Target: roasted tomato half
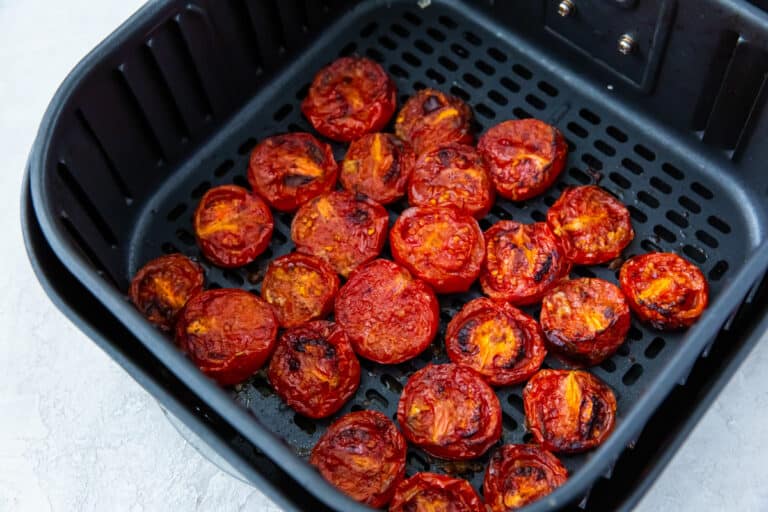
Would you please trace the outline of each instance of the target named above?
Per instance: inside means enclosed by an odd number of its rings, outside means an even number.
[[[554,127],[536,119],[508,120],[491,128],[479,138],[478,149],[484,158],[497,192],[502,196],[513,201],[521,201],[539,195],[552,185],[565,166],[567,155],[567,144],[562,134]]]
[[[401,482],[396,489],[389,507],[389,512],[485,512],[485,508],[477,493],[467,480],[434,473],[420,472]]]
[[[278,325],[271,307],[259,297],[239,289],[217,289],[203,292],[189,300],[179,316],[176,328],[176,343],[204,373],[223,385],[232,385],[242,382],[262,367],[274,347]]]
[[[291,253],[278,258],[269,263],[262,283],[261,292],[262,298],[272,305],[280,325],[286,328],[295,327],[309,321],[327,316],[333,310],[333,302],[340,286],[338,275],[330,265],[316,257],[299,253]]]
[[[315,256],[329,263],[337,272],[346,277],[356,267],[377,257],[381,251],[386,240],[388,221],[387,211],[379,204],[361,195],[355,195],[345,191],[336,191],[319,196],[302,206],[295,215],[291,228],[291,236],[299,252]]]
[[[575,370],[541,370],[533,376],[523,390],[524,409],[528,428],[538,442],[545,448],[554,452],[567,453],[576,453],[589,450],[601,444],[611,433],[615,424],[616,401],[613,391],[597,377],[585,371]]]
[[[580,278],[571,280],[564,280],[543,298],[540,321],[549,345],[553,350],[575,361],[589,365],[596,365],[612,355],[624,341],[630,326],[630,311],[624,295],[618,287],[604,280],[593,278]]]
[[[452,207],[416,207],[405,210],[396,220],[390,233],[390,244],[393,257],[415,275],[428,283],[439,293],[453,293],[467,291],[479,274],[485,255],[485,245],[482,231],[474,218]]]
[[[446,349],[449,357],[454,363],[471,368],[483,376],[491,385],[500,386],[512,385],[526,380],[539,369],[546,355],[546,351],[540,328],[534,319],[506,302],[492,300],[485,298],[478,298],[467,303],[448,325],[445,337]]]
[[[353,193],[361,193],[382,204],[388,204],[403,196],[414,168],[416,157],[409,144],[390,134],[382,133],[375,133],[366,135],[350,144],[341,168],[340,180],[345,189]]]
[[[416,206],[453,206],[478,219],[482,218],[489,212],[494,200],[494,189],[482,159],[473,147],[461,144],[450,144],[440,146],[420,155],[409,185],[409,204]]]
[[[560,239],[567,257],[572,263],[586,265],[604,263],[615,259],[634,237],[629,211],[620,201],[597,185],[567,188],[547,213],[547,222],[552,230]]]
[[[323,418],[337,412],[356,391],[360,380],[360,365],[344,331],[334,323],[326,321],[314,321],[288,330],[281,336],[269,365],[268,377],[277,394],[292,408],[301,414],[313,418]]]
[[[566,468],[562,464],[553,454],[535,445],[510,445],[503,446],[493,454],[485,474],[483,485],[483,492],[486,503],[492,512],[506,512],[520,508],[547,495],[566,482],[568,476]]]
[[[393,114],[396,106],[396,87],[393,81],[379,64],[369,59],[360,57],[344,57],[338,59],[318,72],[301,107],[303,113],[317,131],[328,138],[338,141],[352,141],[368,133],[379,131],[384,128]]]
[[[418,155],[434,147],[445,144],[455,142],[471,145],[474,139],[470,131],[470,124],[472,117],[471,110],[467,104],[460,99],[433,89],[422,89],[408,99],[397,115],[395,126],[395,134],[412,145]]]
[[[274,209],[290,212],[296,210],[300,205],[324,192],[332,190],[338,177],[338,166],[335,160],[330,146],[317,140],[314,136],[306,133],[288,133],[267,138],[258,144],[251,154],[248,175],[248,180],[252,188],[268,202]]]
[[[699,268],[678,255],[671,253],[650,253],[631,258],[625,262],[620,271],[620,286],[626,297],[632,310],[644,321],[661,330],[669,330],[689,327],[700,317],[708,303],[708,282]]]
[[[172,254],[159,257],[145,264],[135,275],[132,280],[129,291],[130,299],[139,311],[152,323],[164,331],[169,331],[173,329],[178,314],[190,298],[203,291],[204,275],[203,270],[200,265],[181,254]]]
[[[243,266],[252,261],[268,248],[274,228],[274,221],[270,210],[263,200],[242,187],[231,185],[225,185],[210,189],[202,198],[194,214],[193,225],[198,244],[206,258],[218,266],[230,268]]]
[[[478,373],[466,367],[450,364],[429,365],[416,372],[409,378],[399,401],[397,415],[399,423],[407,440],[433,456],[445,459],[460,460],[475,458],[483,454],[500,438],[502,415],[499,401],[493,390]]]
[[[313,449],[310,458],[310,463],[318,468],[323,477],[350,497],[374,508],[379,508],[387,504],[391,499],[396,487],[404,477],[406,458],[406,441],[390,419],[379,411],[365,410],[347,414],[333,423],[323,435]]]
[[[424,282],[413,277],[406,269],[391,261],[379,259],[357,268],[339,292],[335,305],[335,318],[348,335],[356,353],[367,359],[384,364],[397,364],[412,358],[427,348],[436,334],[439,322],[439,306],[433,290]]]
[[[565,258],[559,241],[545,223],[522,224],[517,222],[504,220],[496,223],[485,232],[486,250],[486,260],[480,276],[480,281],[485,294],[494,299],[505,300],[517,305],[527,305],[537,302],[570,271],[570,265]]]

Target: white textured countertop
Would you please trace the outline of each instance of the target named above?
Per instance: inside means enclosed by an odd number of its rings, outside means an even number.
[[[43,292],[32,273],[23,248],[19,222],[19,196],[26,157],[42,115],[56,87],[76,62],[141,4],[139,0],[0,0],[0,234],[0,412],[0,511],[67,511],[242,510],[275,511],[280,510],[257,490],[231,478],[201,457],[169,424],[152,398],[54,308]],[[763,339],[637,509],[641,512],[723,510],[768,511],[768,464],[764,463],[768,448],[768,338]]]

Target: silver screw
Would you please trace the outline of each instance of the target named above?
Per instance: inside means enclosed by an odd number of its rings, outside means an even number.
[[[557,13],[562,17],[567,17],[574,13],[576,7],[574,3],[570,0],[563,0],[559,3]]]
[[[618,50],[621,54],[626,55],[631,54],[634,50],[636,46],[636,42],[634,38],[629,34],[623,34],[618,41]]]

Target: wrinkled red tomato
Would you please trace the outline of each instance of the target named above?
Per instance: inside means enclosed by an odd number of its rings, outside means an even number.
[[[338,175],[338,166],[335,160],[330,146],[317,140],[314,136],[306,133],[290,133],[266,138],[257,145],[251,154],[248,172],[248,180],[252,188],[274,208],[278,210],[291,212],[307,201],[334,188]]]
[[[634,238],[629,212],[623,204],[609,193],[596,185],[567,188],[547,212],[547,222],[552,230],[560,239],[567,258],[575,264],[589,265],[608,262],[619,256],[621,252]]]
[[[528,428],[538,443],[548,450],[563,453],[576,453],[589,450],[601,444],[611,433],[615,424],[616,401],[613,391],[597,377],[585,371],[575,370],[541,370],[533,376],[523,390],[524,409]]]
[[[334,191],[317,197],[304,205],[297,212],[291,225],[291,236],[299,252],[315,256],[329,263],[337,272],[346,277],[357,266],[376,258],[382,249],[386,240],[388,221],[387,211],[379,204],[361,195],[357,196],[345,191]]]
[[[333,302],[340,286],[338,275],[327,263],[313,256],[297,253],[291,253],[271,261],[268,266],[261,287],[261,295],[273,308],[279,324],[286,328],[295,327],[309,321],[327,316],[333,310]]]
[[[397,364],[413,358],[427,348],[436,334],[439,322],[439,307],[435,294],[427,284],[415,278],[404,268],[391,261],[379,259],[357,268],[339,292],[335,305],[336,320],[348,335],[356,353],[365,358],[383,364]]]
[[[176,343],[204,373],[222,385],[232,385],[242,382],[261,368],[274,347],[278,325],[271,307],[259,297],[239,289],[217,289],[203,292],[191,298],[180,314],[176,327]]]
[[[546,351],[540,328],[534,319],[506,302],[492,300],[485,298],[478,298],[467,303],[448,325],[445,337],[446,349],[449,357],[454,363],[471,368],[483,376],[491,385],[498,386],[512,385],[526,380],[538,370],[546,357]]]
[[[502,415],[499,401],[493,390],[478,373],[468,368],[454,364],[430,365],[414,373],[409,379],[399,401],[397,415],[399,423],[407,440],[435,457],[453,460],[463,460],[478,457],[483,454],[500,438]]]
[[[483,486],[484,499],[492,512],[506,512],[519,509],[547,495],[566,482],[568,477],[567,470],[553,454],[535,445],[504,445],[494,453],[486,471]]]
[[[267,249],[271,240],[274,224],[271,212],[262,199],[241,187],[233,185],[225,185],[210,189],[202,198],[194,214],[193,225],[198,244],[206,258],[218,266],[230,268],[243,266],[252,261]]]
[[[302,112],[316,130],[324,136],[337,141],[352,141],[368,133],[379,131],[385,127],[395,110],[397,89],[393,81],[379,64],[369,59],[360,57],[342,57],[319,71],[312,82],[307,96],[301,106]]]
[[[389,512],[485,512],[485,508],[477,493],[467,480],[434,473],[420,472],[401,482],[396,489],[389,508]]]
[[[404,266],[415,275],[429,284],[439,293],[453,293],[467,291],[479,274],[485,255],[485,245],[482,231],[474,218],[451,207],[415,207],[405,210],[396,220],[390,233],[390,245],[394,259]]]
[[[133,277],[129,290],[130,299],[139,311],[152,323],[165,332],[173,329],[178,314],[190,298],[203,291],[204,275],[203,270],[200,265],[181,254],[172,254],[153,259],[142,267]]]
[[[405,194],[407,184],[412,174],[416,157],[409,144],[390,134],[382,133],[375,133],[366,135],[350,144],[341,168],[340,180],[344,188],[353,193],[361,193],[382,204],[387,204],[396,200]]]
[[[496,190],[501,196],[514,201],[521,201],[539,195],[552,185],[565,166],[567,155],[567,144],[562,134],[554,127],[537,119],[522,119],[505,121],[491,128],[479,138],[478,149],[485,160]]]
[[[620,286],[626,297],[632,310],[644,321],[661,330],[669,330],[689,327],[700,317],[708,303],[708,283],[700,269],[680,256],[672,253],[650,253],[631,258],[625,262],[620,271]]]
[[[406,458],[406,441],[390,419],[378,411],[366,410],[348,414],[335,421],[323,435],[313,449],[310,458],[310,463],[318,468],[323,477],[350,497],[374,508],[379,508],[387,504],[391,499],[396,487],[404,477]]]
[[[472,117],[472,113],[468,105],[460,99],[433,89],[422,89],[408,99],[398,114],[395,123],[395,134],[412,145],[418,155],[436,146],[454,142],[472,145],[473,137],[470,131],[470,124]]]
[[[485,294],[494,299],[510,301],[513,305],[527,305],[537,302],[570,271],[570,266],[564,256],[560,243],[545,223],[522,224],[517,222],[504,220],[496,223],[485,232],[486,250],[486,261],[480,275],[481,286]]]
[[[604,280],[593,278],[581,278],[570,280],[564,280],[543,298],[540,319],[541,325],[547,339],[549,347],[570,359],[589,365],[596,365],[612,355],[623,342],[630,327],[630,311],[624,295],[618,287]]]
[[[441,146],[421,154],[417,161],[415,169],[409,185],[409,203],[414,206],[453,206],[478,219],[482,218],[489,212],[494,200],[494,189],[482,159],[473,147],[455,143]]]
[[[286,331],[282,334],[269,364],[268,377],[277,394],[292,408],[301,414],[311,418],[324,418],[336,412],[353,396],[359,385],[360,377],[360,365],[344,331],[334,323],[326,321],[313,321]]]

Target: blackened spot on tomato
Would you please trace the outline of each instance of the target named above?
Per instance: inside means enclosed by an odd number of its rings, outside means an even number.
[[[369,212],[362,208],[356,208],[352,213],[347,216],[350,221],[357,224],[364,224],[368,222],[370,218]]]
[[[320,166],[323,166],[325,163],[325,157],[322,150],[312,141],[308,141],[305,146],[306,149],[311,159]]]
[[[535,273],[532,279],[537,283],[541,282],[544,277],[548,274],[552,266],[553,260],[552,253],[548,254],[546,259],[542,265]]]
[[[472,331],[474,330],[478,323],[474,321],[471,321],[464,324],[460,329],[457,336],[457,340],[461,351],[468,354],[476,352],[477,347],[470,344]]]
[[[544,472],[541,468],[532,466],[518,466],[513,470],[514,476],[527,477],[533,477],[537,480],[541,480],[547,478]]]
[[[300,369],[301,365],[300,366],[300,361],[294,357],[292,357],[292,356],[288,358],[288,366],[290,371],[297,371]]]
[[[283,182],[285,186],[293,188],[297,188],[312,182],[315,178],[311,176],[304,175],[298,174],[286,174],[283,178]]]
[[[438,157],[442,166],[445,167],[451,167],[452,159],[452,152],[444,149],[439,151],[438,152]]]
[[[441,102],[440,98],[434,95],[429,95],[424,102],[422,107],[424,115],[426,115],[438,109],[443,107],[442,100]]]
[[[301,336],[292,340],[292,348],[296,351],[301,353],[306,352],[306,346],[317,346],[324,350],[324,356],[327,358],[332,358],[336,356],[335,347],[328,343],[326,339],[306,336]]]
[[[400,160],[401,156],[398,150],[394,148],[392,163],[386,173],[383,177],[383,182],[388,183],[396,179],[400,174]]]

